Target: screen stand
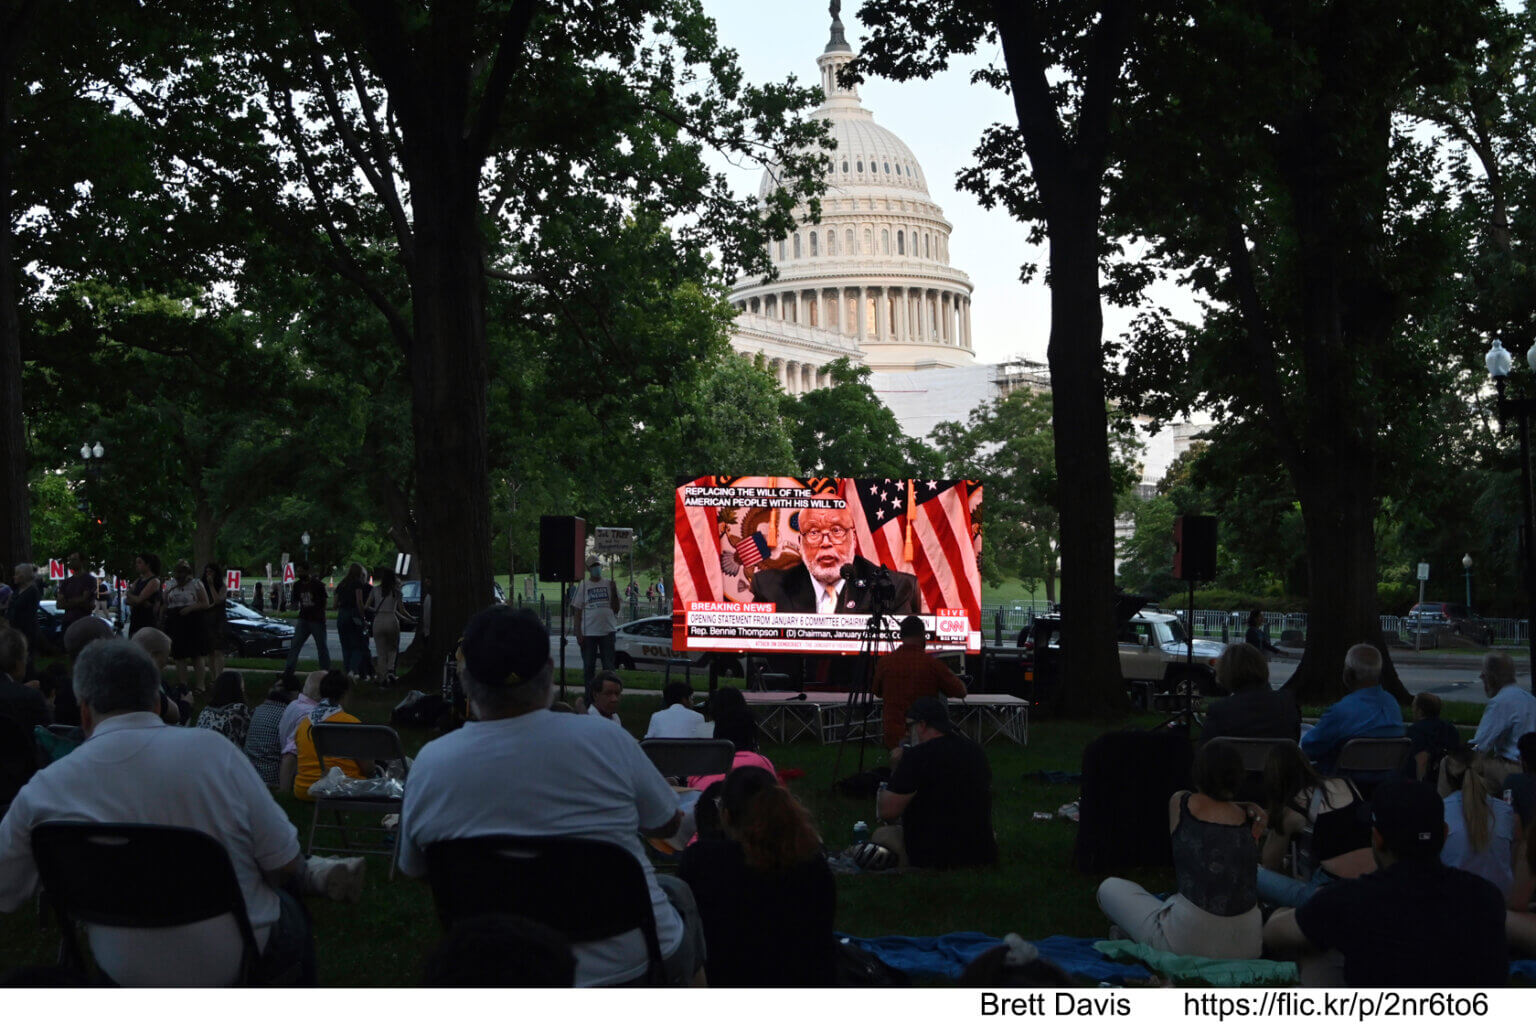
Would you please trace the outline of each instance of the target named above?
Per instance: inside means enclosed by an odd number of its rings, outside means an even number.
[[[858,772],[862,772],[870,711],[874,702],[871,687],[875,658],[880,649],[881,642],[889,637],[891,632],[885,625],[887,615],[886,600],[878,591],[872,597],[871,613],[862,635],[858,656],[859,664],[844,707],[843,728],[833,766],[832,781],[834,786],[838,782],[843,749],[857,722],[858,734]]]

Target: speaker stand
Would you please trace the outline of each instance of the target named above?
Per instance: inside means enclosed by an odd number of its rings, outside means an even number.
[[[1203,724],[1203,720],[1195,710],[1196,695],[1194,691],[1198,684],[1193,668],[1193,638],[1194,623],[1193,618],[1196,582],[1193,578],[1188,583],[1188,613],[1186,623],[1186,657],[1185,692],[1183,696],[1183,705],[1157,727],[1159,729],[1171,729],[1181,727],[1192,734],[1194,724]],[[1175,702],[1178,702],[1179,695],[1174,693]]]
[[[567,645],[566,636],[566,612],[568,601],[568,583],[562,582],[560,641],[560,699],[563,704],[566,700],[566,649]]]

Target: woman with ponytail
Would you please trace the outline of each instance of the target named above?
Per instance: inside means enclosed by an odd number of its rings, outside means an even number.
[[[1500,799],[1490,797],[1488,783],[1481,769],[1477,752],[1468,746],[1445,755],[1441,775],[1441,794],[1443,798],[1447,835],[1441,855],[1442,863],[1483,877],[1495,885],[1507,898],[1511,893],[1518,836],[1517,816],[1511,806]]]
[[[808,812],[769,772],[756,766],[731,770],[720,791],[719,810],[724,839],[701,839],[684,852],[677,874],[693,889],[704,928],[707,950],[705,974],[711,987],[824,987],[834,985],[837,945],[832,931],[836,900],[835,883]]]

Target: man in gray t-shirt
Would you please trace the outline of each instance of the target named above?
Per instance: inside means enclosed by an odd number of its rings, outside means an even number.
[[[603,580],[600,561],[595,555],[587,558],[588,578],[576,586],[571,595],[571,606],[575,614],[575,628],[584,666],[584,682],[590,683],[598,669],[597,658],[601,656],[602,668],[610,670],[615,668],[615,634],[620,598],[618,589],[613,580]]]

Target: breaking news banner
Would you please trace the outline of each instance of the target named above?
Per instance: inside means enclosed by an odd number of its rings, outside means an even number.
[[[818,654],[858,653],[865,629],[879,604],[892,635],[900,619],[914,613],[926,622],[930,650],[980,651],[981,482],[973,480],[703,476],[680,481],[675,494],[673,628],[675,649]]]

